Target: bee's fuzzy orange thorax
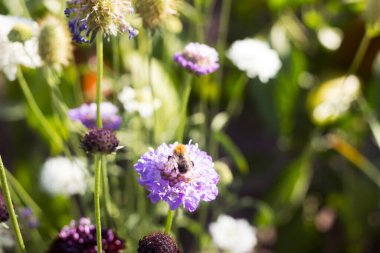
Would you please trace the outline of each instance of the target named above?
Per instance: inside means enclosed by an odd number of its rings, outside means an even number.
[[[179,156],[183,156],[186,152],[186,146],[183,144],[178,144],[174,149],[175,154]]]

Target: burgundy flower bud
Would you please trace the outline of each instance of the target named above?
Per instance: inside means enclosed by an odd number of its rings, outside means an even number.
[[[0,193],[0,222],[5,222],[9,220],[9,214],[6,203],[4,196],[1,190]]]
[[[139,240],[139,247],[137,251],[139,253],[181,253],[181,252],[178,248],[175,241],[174,240],[171,236],[165,233],[161,232],[156,232],[144,237],[144,238]]]
[[[89,153],[99,153],[108,154],[112,153],[116,151],[119,145],[119,142],[115,135],[111,130],[107,129],[92,129],[85,135],[82,141],[82,146],[85,151]]]
[[[50,247],[47,253],[97,253],[96,226],[92,224],[88,218],[81,218],[79,222],[72,221],[69,226],[65,226],[60,232],[57,238],[53,242]],[[126,247],[124,241],[117,236],[111,229],[102,229],[102,245],[103,253],[118,253],[123,251]]]

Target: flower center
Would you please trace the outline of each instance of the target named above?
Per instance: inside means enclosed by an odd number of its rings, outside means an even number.
[[[164,167],[160,170],[161,177],[169,181],[170,187],[180,182],[189,183],[192,178],[191,173],[192,175],[192,170],[194,165],[192,161],[187,157],[187,153],[186,146],[182,144],[179,144],[174,147],[172,155],[168,156],[167,162]]]

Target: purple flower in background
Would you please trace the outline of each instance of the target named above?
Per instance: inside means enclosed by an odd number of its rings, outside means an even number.
[[[88,128],[96,128],[96,109],[97,107],[95,103],[89,104],[84,104],[77,108],[69,110],[68,115],[72,120],[79,121]],[[110,102],[102,102],[100,106],[101,116],[102,118],[103,128],[113,130],[117,130],[120,126],[122,120],[120,116],[117,115],[118,111],[118,108]]]
[[[140,176],[139,181],[140,185],[144,186],[150,193],[148,196],[153,203],[163,200],[167,202],[172,210],[176,209],[182,204],[184,208],[191,212],[196,210],[201,200],[206,201],[211,201],[215,199],[218,193],[217,184],[219,180],[219,176],[214,169],[212,159],[207,153],[200,150],[197,145],[191,144],[184,145],[176,143],[168,145],[164,143],[156,149],[144,154],[137,162],[134,167],[137,172]]]
[[[53,242],[50,247],[47,253],[97,253],[96,229],[95,225],[91,224],[90,220],[87,218],[81,218],[79,222],[72,221],[69,226],[65,226],[60,232],[57,238]],[[108,253],[117,253],[121,250],[125,249],[125,245],[124,241],[117,236],[111,229],[102,229],[102,246],[103,252]]]
[[[100,30],[104,32],[105,36],[115,35],[119,32],[124,32],[128,31],[130,39],[137,36],[138,32],[126,21],[125,17],[133,13],[134,11],[130,0],[68,0],[67,3],[68,8],[65,9],[64,13],[67,17],[72,19],[69,22],[69,28],[73,37],[73,41],[80,43],[91,43],[94,39],[98,31]]]
[[[5,222],[9,220],[9,214],[8,209],[7,207],[5,198],[1,190],[0,191],[0,223]]]
[[[174,61],[184,68],[198,75],[205,75],[211,73],[215,71],[219,68],[218,59],[218,54],[216,50],[204,44],[194,42],[188,44],[185,48],[183,52],[174,54]]]

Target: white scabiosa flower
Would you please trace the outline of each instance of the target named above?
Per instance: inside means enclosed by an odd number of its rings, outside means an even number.
[[[245,38],[247,39],[235,41],[227,51],[227,56],[237,67],[239,69],[246,72],[246,73],[249,78],[253,78],[257,76],[261,82],[266,83],[272,78],[276,76],[282,65],[282,64],[276,51],[270,48],[270,46],[265,42],[255,39]]]
[[[246,253],[251,252],[257,243],[256,231],[254,227],[251,226],[247,220],[243,219],[235,219],[232,217],[225,215],[220,215],[215,223],[210,224],[209,228],[213,241],[217,247],[223,250],[233,253]]]
[[[323,83],[316,89],[311,92],[308,98],[308,103],[311,114],[312,119],[316,124],[321,125],[332,123],[342,116],[348,111],[350,107],[352,102],[357,98],[360,92],[360,81],[355,75],[351,75],[346,77],[345,76],[329,80]]]
[[[153,99],[150,89],[147,87],[140,89],[134,89],[130,87],[125,86],[118,96],[119,100],[123,105],[125,110],[130,113],[138,112],[142,118],[149,118],[153,114],[154,110],[158,109],[161,105],[161,101],[157,99]]]
[[[334,51],[332,50],[336,50],[340,47],[342,40],[342,38],[343,34],[341,30],[337,28],[329,27],[324,27],[318,30],[318,39],[323,46],[328,49]]]
[[[0,15],[0,70],[4,72],[7,78],[12,81],[15,80],[18,66],[21,65],[32,68],[41,66],[41,60],[38,51],[38,42],[37,37],[39,29],[37,23],[32,20],[18,17]]]
[[[87,186],[86,181],[86,166],[85,162],[77,158],[70,159],[65,157],[53,157],[47,159],[43,165],[40,177],[40,181],[42,186],[45,191],[52,195],[68,195],[83,194],[86,190]]]

